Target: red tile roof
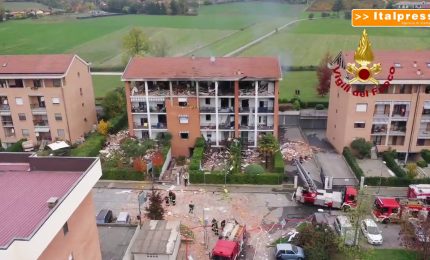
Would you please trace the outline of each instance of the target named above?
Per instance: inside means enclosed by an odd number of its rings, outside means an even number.
[[[0,55],[0,75],[5,74],[64,74],[67,70],[73,59],[75,55],[71,54],[53,54],[51,55]]]
[[[77,183],[83,172],[48,172],[34,171],[28,172],[29,165],[21,164],[16,164],[18,167],[13,167],[9,164],[0,163],[0,248],[7,248],[14,239],[29,239],[45,220],[54,210],[48,208],[47,201],[50,197],[58,197],[60,201]]]
[[[278,59],[271,57],[216,57],[213,62],[209,57],[136,57],[131,60],[123,74],[123,79],[128,80],[149,79],[165,80],[176,79],[194,79],[199,80],[224,79],[228,80],[239,79],[244,77],[256,79],[277,79],[281,78],[281,69]]]
[[[393,80],[430,80],[430,51],[374,51],[374,63],[381,63],[382,71],[374,77],[379,80],[386,80],[389,74],[390,67],[400,63],[400,67],[395,67],[395,72]],[[348,52],[344,54],[345,61],[350,63],[354,61],[354,52]],[[414,67],[414,62],[416,62],[416,67]],[[416,72],[421,71],[420,75]]]

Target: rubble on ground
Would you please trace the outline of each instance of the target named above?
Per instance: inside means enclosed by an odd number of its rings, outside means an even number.
[[[260,158],[260,153],[255,149],[248,149],[244,151],[242,151],[242,160],[241,167],[243,171],[248,165],[253,164],[258,164],[261,162],[262,162]]]
[[[294,158],[299,159],[300,157],[304,159],[305,160],[312,157],[314,152],[320,151],[319,150],[319,148],[311,146],[308,144],[304,142],[298,141],[290,141],[285,143],[280,146],[281,152],[283,156],[284,160],[290,161],[294,159]]]
[[[209,148],[205,153],[204,159],[202,161],[202,165],[203,171],[219,171],[224,170],[230,158],[230,153],[225,149],[223,149]]]
[[[109,158],[114,154],[121,151],[120,145],[124,139],[129,138],[129,134],[128,130],[123,130],[113,135],[109,135],[107,138],[105,147],[101,150],[100,149],[100,154],[106,158]]]

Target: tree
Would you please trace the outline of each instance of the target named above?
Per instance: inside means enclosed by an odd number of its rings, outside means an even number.
[[[259,152],[263,154],[265,157],[265,168],[271,170],[273,170],[274,166],[274,157],[275,153],[279,150],[279,144],[275,137],[271,134],[265,134],[260,137],[258,141],[258,148]]]
[[[132,138],[128,138],[120,144],[120,146],[126,157],[133,158],[139,157],[145,155],[147,150],[152,149],[156,146],[154,140],[150,139],[144,140],[143,142],[139,142],[138,140]]]
[[[3,2],[4,1],[0,0],[0,23],[1,21],[2,23],[5,18],[5,12],[6,12],[4,8]]]
[[[241,169],[241,165],[242,157],[241,153],[242,149],[240,140],[238,139],[233,139],[229,146],[230,154],[230,158],[233,169],[232,168],[232,173],[236,174],[240,173]]]
[[[351,142],[351,148],[356,152],[357,156],[361,159],[370,157],[370,155],[371,149],[373,145],[371,142],[367,142],[364,138],[358,138]]]
[[[394,7],[394,2],[391,0],[389,1],[388,1],[385,8],[388,9],[393,9]]]
[[[428,216],[427,219],[423,218],[413,219],[407,219],[401,222],[401,226],[402,240],[403,244],[408,248],[418,252],[422,259],[430,259],[430,240],[429,242],[430,235],[430,219]]]
[[[318,80],[318,84],[317,84],[316,88],[318,95],[322,96],[322,97],[328,94],[330,87],[331,74],[331,70],[332,69],[328,68],[328,63],[331,63],[332,59],[330,54],[327,52],[321,61],[317,68],[316,72]]]
[[[339,244],[338,237],[330,227],[326,225],[322,225],[314,226],[311,223],[305,222],[300,225],[298,229],[299,233],[293,238],[293,243],[303,248],[306,255],[306,259],[313,260],[328,260],[333,259],[333,256],[337,253]]]
[[[125,91],[121,88],[117,88],[107,93],[102,102],[102,105],[105,115],[106,118],[109,119],[123,114],[126,113],[126,106]]]
[[[162,206],[163,201],[160,193],[152,188],[152,191],[149,198],[149,205],[145,208],[146,212],[145,215],[148,219],[153,220],[163,220],[164,218],[164,214],[165,212],[163,207]]]
[[[127,61],[130,57],[139,56],[143,56],[148,52],[150,48],[148,40],[146,36],[142,30],[138,28],[135,27],[130,30],[128,34],[124,36],[122,44],[122,48],[123,48],[125,55],[124,57]]]
[[[107,122],[102,119],[97,126],[97,131],[102,135],[107,135],[109,130],[109,126],[108,122]]]
[[[168,50],[170,46],[168,42],[167,42],[165,38],[160,38],[159,40],[153,41],[151,43],[151,48],[150,52],[153,56],[160,57],[164,57],[168,56]]]
[[[405,168],[407,169],[407,176],[409,179],[413,179],[418,175],[417,168],[417,164],[413,163],[407,163]]]
[[[333,11],[339,13],[339,11],[343,10],[344,8],[343,1],[341,0],[336,0],[333,5],[332,10]]]
[[[171,15],[175,15],[179,14],[179,7],[180,9],[178,2],[176,0],[172,0],[170,3],[170,11]]]

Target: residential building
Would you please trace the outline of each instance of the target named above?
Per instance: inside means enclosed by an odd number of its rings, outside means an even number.
[[[401,9],[429,9],[430,7],[430,3],[428,2],[423,1],[419,2],[415,2],[404,1],[400,2],[393,4],[394,8]]]
[[[101,254],[94,207],[91,190],[102,175],[100,160],[96,158],[38,157],[29,153],[0,153],[0,259],[17,260],[92,259],[96,260],[101,259]]]
[[[423,149],[430,149],[430,51],[380,51],[374,53],[374,63],[381,63],[382,71],[375,76],[381,86],[388,79],[390,67],[394,67],[395,71],[389,87],[382,93],[372,95],[373,84],[352,84],[349,93],[335,84],[335,76],[332,75],[330,91],[330,103],[328,112],[327,133],[327,138],[340,153],[345,146],[349,146],[352,141],[357,138],[363,138],[375,144],[379,152],[384,151],[390,148],[395,149],[403,156],[420,152]],[[345,62],[354,63],[354,53],[345,53]],[[368,96],[363,97],[353,95],[353,91],[368,91]],[[346,76],[344,70],[341,76]]]
[[[89,65],[76,55],[66,54],[58,55],[0,55],[0,139],[3,145],[7,146],[23,138],[30,140],[35,144],[39,144],[43,141],[65,140],[73,143],[80,139],[86,133],[92,130],[97,121],[93,88]]]
[[[278,83],[281,78],[281,68],[277,59],[270,57],[248,57],[200,58],[192,57],[160,58],[149,57],[145,58],[139,57],[133,58],[126,68],[122,78],[125,83],[129,128],[130,134],[139,138],[154,138],[158,135],[167,132],[172,133],[172,156],[189,156],[197,138],[201,136],[214,147],[219,147],[225,144],[230,138],[241,138],[244,147],[256,147],[260,135],[270,133],[277,136],[278,130]]]
[[[126,252],[122,260],[138,260],[151,259],[153,258],[163,260],[176,260],[181,242],[180,227],[180,221],[154,220],[144,221],[141,227],[137,227],[136,231]]]

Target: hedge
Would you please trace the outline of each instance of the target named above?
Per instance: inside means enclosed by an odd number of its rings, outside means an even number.
[[[205,145],[205,139],[202,137],[200,137],[196,139],[195,147],[204,147]]]
[[[275,173],[265,173],[257,175],[237,174],[227,174],[226,178],[227,184],[258,184],[277,185],[282,183],[282,175]],[[190,182],[195,184],[199,183],[214,184],[224,184],[225,180],[225,174],[216,173],[206,174],[204,177],[204,174],[196,172],[190,172]]]
[[[17,142],[13,144],[5,150],[7,151],[5,152],[22,152],[24,151],[22,145],[22,143],[26,141],[28,139],[22,139]]]
[[[365,175],[364,174],[362,170],[358,164],[349,147],[344,147],[343,151],[343,155],[346,161],[354,173],[358,180],[360,180],[361,177]]]
[[[274,172],[277,173],[284,173],[284,160],[281,151],[279,151],[275,154],[274,161]]]
[[[189,169],[192,170],[199,170],[200,168],[200,164],[203,157],[204,147],[195,147],[193,151],[193,155],[192,155],[190,164]]]
[[[309,65],[305,66],[282,66],[282,70],[285,71],[316,71],[317,67],[318,66],[312,65]]]
[[[385,152],[382,154],[383,158],[383,159],[386,163],[387,167],[391,169],[397,177],[401,178],[406,177],[406,172],[396,163],[392,153],[388,152]]]
[[[145,173],[138,172],[136,171],[132,168],[103,168],[102,171],[102,175],[101,179],[114,180],[132,180],[139,181],[144,180],[145,176]]]
[[[106,137],[96,132],[91,134],[88,137],[83,144],[78,145],[78,147],[71,150],[71,156],[82,157],[97,157],[99,154],[99,152],[102,148],[106,140]]]
[[[419,160],[421,161],[417,161],[416,165],[417,163],[417,167],[418,166],[422,168],[424,168],[428,166],[428,163],[424,160]]]
[[[377,177],[366,177],[365,180],[364,184],[366,185],[373,186],[379,186],[380,181],[382,186],[407,187],[411,184],[430,184],[430,178],[418,179],[401,178],[393,177],[381,177],[383,178]]]
[[[421,157],[428,163],[430,163],[430,150],[424,149],[421,151]]]
[[[119,132],[121,130],[127,127],[128,120],[127,116],[128,115],[124,113],[124,114],[117,116],[108,121],[110,126],[109,131],[110,134],[115,134]]]

